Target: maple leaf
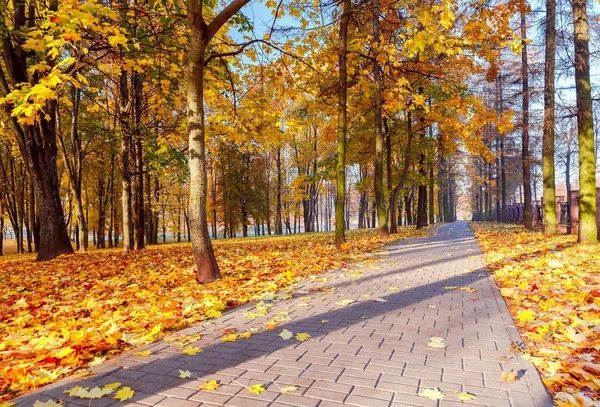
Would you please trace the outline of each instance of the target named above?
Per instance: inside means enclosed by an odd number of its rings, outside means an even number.
[[[67,394],[72,397],[77,395],[77,394],[82,391],[86,391],[90,388],[89,387],[85,387],[85,388],[78,386],[72,387],[74,388],[64,390],[64,393]]]
[[[192,377],[194,375],[188,370],[179,370],[179,374],[178,377],[184,379]]]
[[[0,402],[0,407],[13,407],[15,404],[9,401],[3,401],[5,402]]]
[[[460,392],[462,393],[458,393],[457,396],[461,401],[470,401],[478,399],[476,398],[478,397],[473,394],[468,392]]]
[[[239,338],[243,338],[247,339],[251,337],[252,335],[252,331],[246,331],[244,332],[240,334],[239,333]]]
[[[151,351],[148,350],[144,351],[136,352],[135,355],[138,356],[146,357],[151,355],[152,353]]]
[[[183,354],[194,356],[195,355],[198,353],[203,352],[203,351],[200,347],[196,347],[186,346],[182,351]]]
[[[535,319],[535,315],[531,310],[527,309],[528,310],[523,310],[517,314],[517,318],[522,322],[531,321]]]
[[[246,388],[246,389],[252,393],[259,394],[265,391],[267,389],[265,389],[263,384],[255,384]]]
[[[355,300],[348,299],[344,299],[346,300],[343,300],[336,302],[336,305],[345,306],[347,306],[355,302],[353,301]]]
[[[516,382],[518,379],[518,372],[513,370],[512,370],[508,372],[502,372],[502,380],[509,382]]]
[[[129,387],[124,387],[118,391],[113,398],[118,400],[120,401],[124,401],[130,399],[134,396],[135,392],[134,390],[133,390]]]
[[[401,288],[396,286],[392,286],[388,289],[392,291],[397,291],[401,290]]]
[[[293,337],[293,333],[290,331],[286,329],[284,329],[278,336],[285,340],[287,340]]]
[[[75,350],[69,346],[55,351],[53,352],[53,356],[59,359],[61,359],[65,357],[74,352],[75,352]]]
[[[295,335],[295,339],[296,339],[300,341],[305,341],[313,337],[310,334],[306,333],[299,333]]]
[[[236,342],[236,341],[238,337],[236,334],[230,334],[228,335],[224,335],[221,340],[223,341],[221,342]]]
[[[426,388],[421,391],[418,395],[419,396],[427,398],[433,400],[441,400],[445,398],[445,396],[443,392],[438,388]]]
[[[199,387],[200,390],[211,391],[212,391],[220,387],[220,383],[218,381],[214,380],[210,381],[208,381],[201,384]]]
[[[294,386],[288,386],[280,388],[280,393],[292,393],[298,390],[298,387]]]

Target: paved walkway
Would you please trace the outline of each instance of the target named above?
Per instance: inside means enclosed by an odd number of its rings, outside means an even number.
[[[177,344],[163,340],[145,347],[153,353],[147,357],[136,356],[133,351],[93,369],[97,374],[84,378],[63,380],[17,400],[19,406],[31,406],[34,400],[62,399],[65,406],[138,406],[193,407],[201,405],[219,405],[244,407],[281,406],[331,407],[336,406],[455,406],[467,404],[491,406],[548,407],[552,404],[533,366],[508,349],[520,340],[502,297],[483,267],[481,254],[466,223],[460,222],[441,227],[436,236],[400,241],[377,255],[381,262],[364,262],[345,272],[331,272],[297,287],[293,298],[274,301],[268,315],[255,319],[244,318],[244,314],[254,309],[255,304],[249,304],[227,313],[212,325],[191,327],[175,335],[203,334],[202,339],[191,344],[204,350],[196,355],[185,355]],[[63,393],[76,383],[82,386],[101,386],[115,381],[136,391],[132,399],[122,403],[108,397],[92,401],[72,399]],[[264,328],[247,339],[239,339],[235,342],[222,342],[223,328],[244,332],[253,327]],[[439,388],[445,397],[437,402],[417,395],[428,388]],[[313,337],[309,340],[283,339],[278,335],[285,329],[295,334],[308,333]],[[199,384],[210,380],[219,380],[222,386],[214,391],[200,391]],[[520,378],[515,382],[502,381],[502,371],[518,370]],[[278,315],[283,321],[274,330],[264,330],[265,322]],[[446,348],[428,346],[431,337],[445,338]],[[461,403],[456,395],[465,391],[476,396],[476,400]],[[267,390],[259,394],[252,393],[245,387],[262,383]],[[187,370],[195,375],[185,379],[179,378],[180,370]],[[295,385],[297,390],[283,394],[279,389]]]

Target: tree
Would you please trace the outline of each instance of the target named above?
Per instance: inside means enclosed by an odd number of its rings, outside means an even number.
[[[387,212],[385,206],[385,202],[383,184],[383,139],[382,116],[382,86],[381,69],[378,49],[381,45],[380,30],[380,11],[379,0],[373,0],[373,72],[375,89],[374,96],[374,134],[375,132],[374,187],[376,204],[378,227],[381,234],[388,235]]]
[[[527,1],[522,1],[520,16],[521,20],[521,35],[522,39],[521,58],[522,105],[521,136],[522,148],[522,161],[523,183],[524,217],[524,224],[526,229],[532,229],[532,209],[531,184],[530,163],[531,159],[529,149],[529,69],[527,49],[527,24],[526,17],[529,7]]]
[[[208,230],[208,223],[206,210],[207,204],[207,176],[205,142],[204,89],[204,75],[207,58],[206,52],[209,42],[228,20],[244,6],[250,0],[233,0],[208,24],[204,21],[203,8],[203,2],[199,0],[187,0],[187,16],[191,31],[191,39],[188,50],[187,97],[188,113],[188,152],[190,175],[189,204],[189,215],[190,233],[194,257],[197,270],[197,280],[202,283],[207,283],[220,277],[220,272],[214,254]]]
[[[40,24],[40,20],[36,19],[38,12],[52,15],[58,11],[58,1],[48,2],[48,9],[40,10],[42,3],[32,4],[29,8],[25,1],[15,1],[13,5],[13,26],[9,28],[4,19],[0,19],[1,40],[3,45],[2,58],[3,66],[0,70],[0,88],[6,105],[10,112],[9,122],[22,156],[27,164],[28,172],[32,178],[40,220],[40,239],[37,260],[50,260],[62,254],[73,252],[68,236],[59,191],[59,183],[56,162],[57,157],[56,124],[57,100],[47,94],[36,97],[36,92],[42,92],[45,88],[51,92],[52,87],[49,76],[41,75],[39,71],[30,69],[33,64],[45,63],[51,69],[55,64],[54,58],[43,53],[32,51],[20,33],[29,29],[28,24]],[[27,110],[14,92],[25,93],[39,101],[37,110]],[[20,121],[16,116],[23,114]],[[43,109],[44,115],[38,112]]]
[[[352,11],[352,5],[351,0],[343,0],[342,5],[342,13],[339,26],[338,47],[338,81],[339,85],[338,108],[337,145],[337,156],[336,171],[337,189],[335,205],[335,243],[338,250],[345,242],[345,214],[344,205],[346,197],[346,173],[345,169],[346,163],[347,121],[347,102],[348,84],[347,61],[348,28]]]
[[[543,188],[543,233],[550,235],[554,235],[557,231],[556,208],[555,163],[555,65],[556,43],[556,31],[555,27],[556,21],[556,0],[546,0],[545,45],[545,75],[544,98],[544,114],[543,135],[542,158]]]
[[[586,0],[573,0],[573,7],[576,94],[579,154],[579,215],[578,238],[580,243],[597,242],[596,185],[595,150],[590,74],[590,62],[588,24],[587,19]]]

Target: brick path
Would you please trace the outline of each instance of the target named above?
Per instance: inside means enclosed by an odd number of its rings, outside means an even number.
[[[377,255],[381,262],[361,262],[345,272],[335,271],[323,275],[323,279],[310,280],[296,287],[294,298],[274,301],[268,315],[255,319],[244,318],[244,313],[253,310],[255,304],[249,304],[227,313],[213,324],[188,328],[175,335],[201,333],[204,337],[191,345],[201,347],[204,351],[194,356],[182,354],[181,346],[163,340],[145,347],[153,353],[147,357],[135,356],[134,351],[94,368],[95,375],[84,378],[64,380],[13,401],[20,406],[31,406],[34,400],[62,399],[65,406],[154,406],[193,407],[201,405],[219,405],[244,407],[281,406],[331,407],[336,406],[455,406],[467,404],[492,406],[547,407],[553,405],[532,365],[508,350],[512,343],[520,340],[504,302],[493,282],[484,271],[480,252],[466,223],[460,222],[441,227],[436,236],[400,241]],[[137,391],[129,402],[119,402],[109,397],[91,401],[69,398],[63,391],[75,385],[95,387],[117,381]],[[239,339],[235,342],[221,342],[222,328],[231,328],[242,332],[254,327],[264,328],[247,339]],[[435,401],[416,395],[426,388],[438,388],[446,395],[443,400]],[[273,330],[264,330],[265,323],[277,314],[287,312],[289,320],[281,323]],[[284,330],[312,335],[312,339],[302,342],[293,338],[285,340],[278,336]],[[220,380],[221,387],[214,391],[199,391],[199,384],[210,380]],[[501,372],[513,370],[521,372],[518,382],[502,382]],[[435,348],[427,346],[432,336],[445,338],[446,348]],[[462,404],[455,395],[460,392],[469,392],[478,398]],[[267,391],[254,395],[243,386],[263,384]],[[196,377],[179,379],[179,370],[190,370]],[[299,387],[294,393],[281,393],[280,389],[287,386]],[[477,291],[471,292],[456,289],[469,287]],[[343,305],[343,300],[355,300],[350,305]]]

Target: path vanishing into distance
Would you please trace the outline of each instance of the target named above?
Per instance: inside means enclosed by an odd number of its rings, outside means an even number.
[[[500,292],[484,267],[481,253],[466,221],[441,226],[435,235],[399,241],[374,254],[366,261],[352,265],[348,270],[335,270],[297,285],[292,298],[264,302],[273,305],[266,316],[250,319],[245,314],[255,310],[256,302],[239,307],[210,322],[187,328],[157,342],[127,353],[93,368],[94,375],[63,380],[16,399],[17,406],[32,406],[36,401],[63,400],[63,406],[147,406],[186,407],[223,405],[244,407],[283,406],[330,407],[343,405],[372,407],[387,406],[449,406],[470,405],[529,407],[551,407],[552,403],[533,365],[514,353],[515,345],[521,342]],[[116,382],[135,390],[135,396],[123,403],[108,396],[93,401],[69,397],[64,391],[77,385],[90,388]],[[183,354],[181,345],[172,340],[174,336],[201,334],[202,339],[186,344],[204,350],[194,355]],[[262,328],[249,337],[230,342],[222,342],[223,335],[246,332],[253,328]],[[201,383],[217,380],[221,385],[214,391],[198,390]],[[520,376],[516,382],[503,381],[501,373],[512,371]],[[275,317],[281,321],[273,330],[265,330],[265,323]],[[258,394],[252,393],[247,387],[260,384],[267,390]],[[460,402],[459,395],[465,392],[473,396],[471,401]],[[299,334],[308,334],[312,338],[302,341],[294,338]],[[142,350],[151,350],[149,357],[135,355]],[[437,396],[444,399],[433,400],[419,394]]]

